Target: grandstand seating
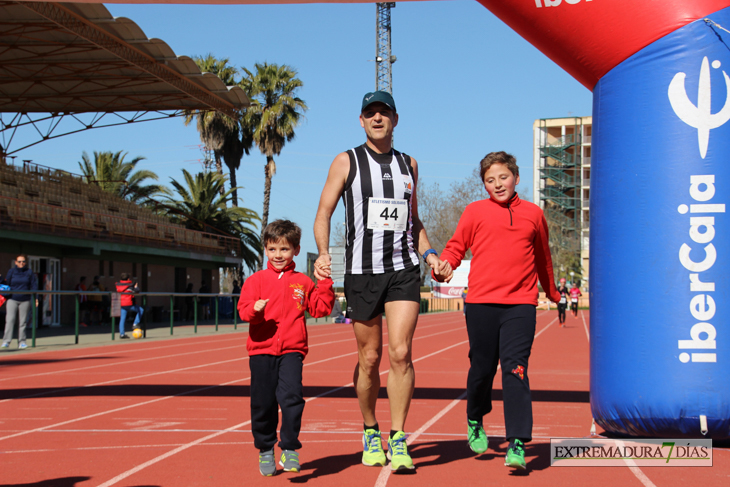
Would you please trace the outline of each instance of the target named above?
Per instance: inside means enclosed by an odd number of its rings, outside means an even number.
[[[234,238],[190,230],[181,225],[170,222],[168,218],[104,190],[97,185],[87,183],[83,177],[63,171],[34,164],[26,164],[21,168],[0,163],[0,227],[28,228],[36,232],[60,234],[170,248],[186,248],[202,252],[233,256],[240,255],[240,241]]]

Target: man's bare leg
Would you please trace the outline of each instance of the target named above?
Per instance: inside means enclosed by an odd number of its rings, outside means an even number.
[[[358,348],[358,363],[355,368],[353,380],[364,422],[367,426],[374,426],[377,422],[375,415],[376,403],[380,388],[380,381],[379,368],[382,356],[382,317],[380,316],[365,322],[354,321],[353,326]]]
[[[385,311],[388,329],[388,348],[390,363],[390,369],[387,381],[387,387],[391,416],[391,429],[395,431],[404,431],[406,419],[415,385],[415,373],[412,360],[412,342],[419,312],[419,303],[408,301],[395,301],[385,303]]]

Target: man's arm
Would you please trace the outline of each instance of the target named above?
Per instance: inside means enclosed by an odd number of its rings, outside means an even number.
[[[414,179],[414,184],[411,199],[411,206],[413,227],[412,229],[415,240],[418,253],[422,255],[431,248],[428,238],[426,230],[418,215],[417,194],[418,168],[417,161],[411,156],[411,165],[413,169]],[[449,263],[441,260],[437,255],[432,254],[427,257],[426,262],[433,269],[434,275],[448,281],[450,280],[453,271]]]
[[[317,279],[322,279],[331,276],[331,257],[329,253],[329,244],[331,217],[344,190],[349,173],[350,166],[349,157],[346,153],[340,153],[332,163],[321,196],[314,224],[314,234],[319,256],[315,263],[314,274]]]

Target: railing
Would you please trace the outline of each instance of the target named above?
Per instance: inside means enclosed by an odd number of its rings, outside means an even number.
[[[177,297],[193,298],[194,334],[198,332],[198,297],[211,298],[214,303],[214,319],[215,331],[219,330],[219,314],[220,298],[232,298],[233,303],[233,326],[236,330],[239,322],[237,310],[238,295],[221,293],[175,293],[153,292],[134,293],[134,298],[142,298],[141,306],[145,311],[141,317],[143,336],[146,337],[149,314],[147,307],[147,297],[170,297],[170,335],[174,335],[174,313],[175,309],[174,300]],[[40,296],[49,295],[69,296],[74,298],[74,328],[75,344],[79,344],[80,318],[81,309],[79,295],[89,297],[94,296],[107,297],[111,300],[113,294],[121,294],[110,291],[28,291],[12,290],[1,293],[6,296],[16,294],[31,295],[31,300],[32,347],[36,347],[37,313],[36,299]],[[116,331],[116,322],[114,316],[110,316],[111,322],[111,340],[115,341]]]
[[[109,240],[160,247],[177,249],[181,248],[197,250],[208,253],[230,256],[240,255],[240,239],[191,230],[182,227],[124,218],[100,213],[78,210],[13,198],[0,195],[0,227],[10,224],[42,233],[57,235],[62,234],[97,240]]]

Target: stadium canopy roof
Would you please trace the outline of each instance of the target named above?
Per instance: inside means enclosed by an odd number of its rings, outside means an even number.
[[[0,2],[0,111],[20,113],[59,113],[172,111],[187,110],[216,110],[230,115],[250,104],[246,94],[240,87],[228,87],[214,74],[202,73],[193,60],[186,56],[177,56],[163,40],[148,39],[139,26],[127,18],[113,18],[107,9],[99,3]]]

